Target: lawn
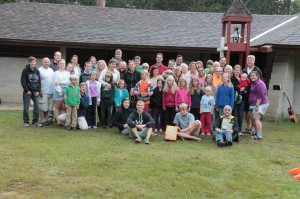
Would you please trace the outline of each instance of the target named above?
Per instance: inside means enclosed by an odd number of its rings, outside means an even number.
[[[295,180],[286,170],[300,166],[300,125],[293,124],[286,120],[274,121],[264,121],[264,138],[260,141],[251,140],[250,135],[244,135],[238,144],[234,143],[231,148],[217,148],[210,138],[204,137],[201,143],[190,141],[164,142],[162,136],[152,138],[150,146],[143,144],[136,144],[128,138],[119,134],[116,128],[110,129],[96,129],[85,131],[67,131],[56,126],[37,128],[24,128],[22,124],[21,111],[0,111],[0,198],[157,198],[300,198],[300,181]]]

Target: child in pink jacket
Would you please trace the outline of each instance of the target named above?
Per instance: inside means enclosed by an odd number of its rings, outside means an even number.
[[[173,76],[168,76],[168,77],[164,86],[162,97],[163,104],[162,105],[165,112],[165,124],[168,125],[172,125],[175,117],[176,112],[175,111],[175,95],[177,88],[177,86]]]
[[[188,111],[190,111],[191,103],[191,98],[189,89],[187,87],[187,81],[184,77],[180,78],[178,84],[178,88],[175,95],[175,100],[176,112],[178,112],[178,108],[179,104],[184,103],[188,105]]]

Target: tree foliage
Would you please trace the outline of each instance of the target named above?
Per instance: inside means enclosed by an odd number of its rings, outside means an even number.
[[[132,8],[142,9],[163,10],[181,11],[204,12],[218,12],[225,13],[229,8],[233,0],[182,0],[178,1],[172,0],[106,0],[106,7]],[[299,13],[300,11],[300,0],[243,0],[249,9],[253,14],[284,15]],[[96,6],[96,0],[26,0],[24,1],[47,3],[76,4],[92,6]],[[0,3],[9,3],[14,2],[17,0],[0,0]]]

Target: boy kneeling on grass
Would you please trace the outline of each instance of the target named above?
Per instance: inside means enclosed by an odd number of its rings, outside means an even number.
[[[68,130],[72,130],[76,131],[77,119],[77,111],[79,108],[81,94],[80,93],[80,89],[78,86],[78,77],[75,75],[71,75],[70,78],[71,83],[67,86],[65,95],[64,99],[65,107],[67,111],[65,126],[66,129]]]
[[[216,142],[218,147],[231,146],[232,146],[233,134],[235,133],[236,135],[239,131],[238,124],[236,118],[232,115],[232,108],[228,105],[226,105],[223,110],[224,111],[224,115],[220,116],[220,117],[216,122],[214,126],[214,133]],[[224,142],[224,141],[224,136],[226,140],[226,142]]]

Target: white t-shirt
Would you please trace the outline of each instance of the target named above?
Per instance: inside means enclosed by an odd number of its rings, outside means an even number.
[[[108,83],[104,81],[105,74],[108,72],[111,72],[107,69],[104,69],[101,73],[99,77],[98,81],[105,86],[105,85]],[[113,80],[114,84],[117,84],[120,80],[120,72],[117,70],[115,68],[113,74],[112,72]]]
[[[56,92],[62,92],[62,87],[66,88],[65,87],[70,83],[69,77],[70,79],[70,73],[65,70],[63,71],[56,70],[58,71],[55,71],[53,77],[53,81],[52,83],[55,87]],[[55,86],[55,85],[58,81],[60,84],[61,85]]]
[[[47,69],[43,67],[42,67],[38,68],[38,69],[40,73],[41,81],[41,89],[42,93],[49,94],[53,94],[53,76],[54,72],[52,68],[48,67]]]

